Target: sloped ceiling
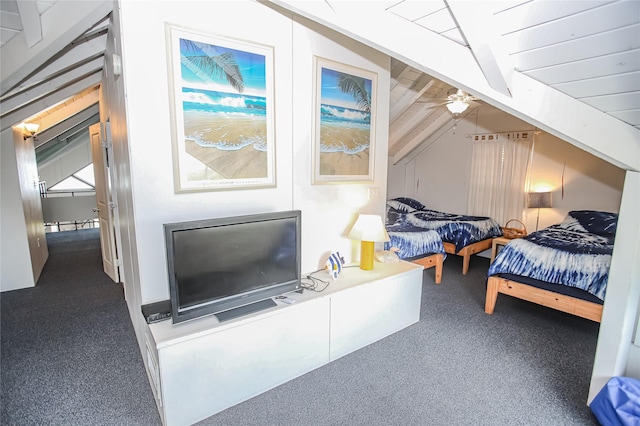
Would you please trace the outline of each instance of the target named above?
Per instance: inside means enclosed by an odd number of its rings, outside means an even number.
[[[601,1],[593,0],[553,2],[543,0],[469,1],[447,0],[382,0],[366,2],[334,0],[314,1],[292,0],[273,0],[268,2],[333,29],[392,56],[392,99],[390,123],[390,153],[396,162],[434,131],[445,119],[446,109],[437,107],[448,87],[460,88],[488,103],[622,167],[637,170],[640,165],[640,155],[628,162],[616,157],[618,152],[605,146],[619,144],[631,152],[639,152],[640,142],[640,8],[638,1]],[[399,92],[404,89],[413,91],[404,95]]]
[[[490,104],[579,146],[581,140],[607,137],[589,123],[605,121],[609,135],[624,145],[640,145],[640,9],[637,0],[617,1],[582,0],[561,2],[515,0],[483,2],[430,0],[324,1],[262,1],[265,5],[290,11],[323,24],[392,56],[389,154],[397,162],[453,118],[442,102],[451,89],[460,88],[469,92],[484,102]],[[98,121],[98,89],[104,63],[105,45],[113,3],[109,1],[1,0],[1,58],[0,113],[2,131],[26,120],[40,123],[37,141],[41,155],[57,155],[74,138],[88,135],[87,127]],[[624,168],[640,169],[640,159],[620,163],[615,150],[596,140],[597,154]]]
[[[88,126],[99,121],[99,94],[112,2],[88,1],[57,1],[1,0],[1,52],[0,114],[2,131],[25,121],[40,124],[35,143],[37,159],[49,159],[57,155],[64,155],[66,147],[76,144],[84,139],[89,140]]]

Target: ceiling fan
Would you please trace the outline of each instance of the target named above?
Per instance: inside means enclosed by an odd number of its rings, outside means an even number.
[[[460,89],[451,88],[448,93],[446,98],[441,98],[441,103],[437,104],[439,106],[446,105],[447,109],[453,114],[454,118],[459,117],[469,106],[472,103],[479,100],[479,99],[467,93]],[[421,98],[416,102],[433,102],[434,98]]]
[[[471,102],[478,100],[478,99],[471,95],[465,92],[458,88],[454,93],[450,93],[447,97],[445,103],[448,110],[455,116],[457,116],[465,111],[469,106]]]

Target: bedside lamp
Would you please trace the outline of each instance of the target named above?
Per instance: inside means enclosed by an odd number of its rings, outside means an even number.
[[[540,211],[540,208],[552,208],[552,192],[529,192],[527,195],[527,208],[536,208],[538,209],[536,225],[536,232],[538,229]]]
[[[365,270],[372,270],[374,262],[374,243],[389,241],[389,237],[384,226],[381,216],[377,215],[360,214],[356,222],[349,233],[348,238],[361,241],[361,252],[360,269]]]

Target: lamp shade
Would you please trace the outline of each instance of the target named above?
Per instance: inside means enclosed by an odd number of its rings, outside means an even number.
[[[446,105],[449,111],[453,114],[460,114],[466,110],[469,105],[469,104],[461,100],[456,100],[452,102],[451,102]]]
[[[552,192],[529,192],[527,198],[527,208],[552,208]]]
[[[377,215],[360,214],[356,222],[349,233],[348,238],[361,241],[380,242],[389,241],[389,237],[384,226],[381,216]]]

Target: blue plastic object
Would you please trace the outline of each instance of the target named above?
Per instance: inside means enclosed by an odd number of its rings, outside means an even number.
[[[602,426],[640,426],[640,380],[627,377],[612,377],[596,396],[593,400],[590,406],[591,410]]]

